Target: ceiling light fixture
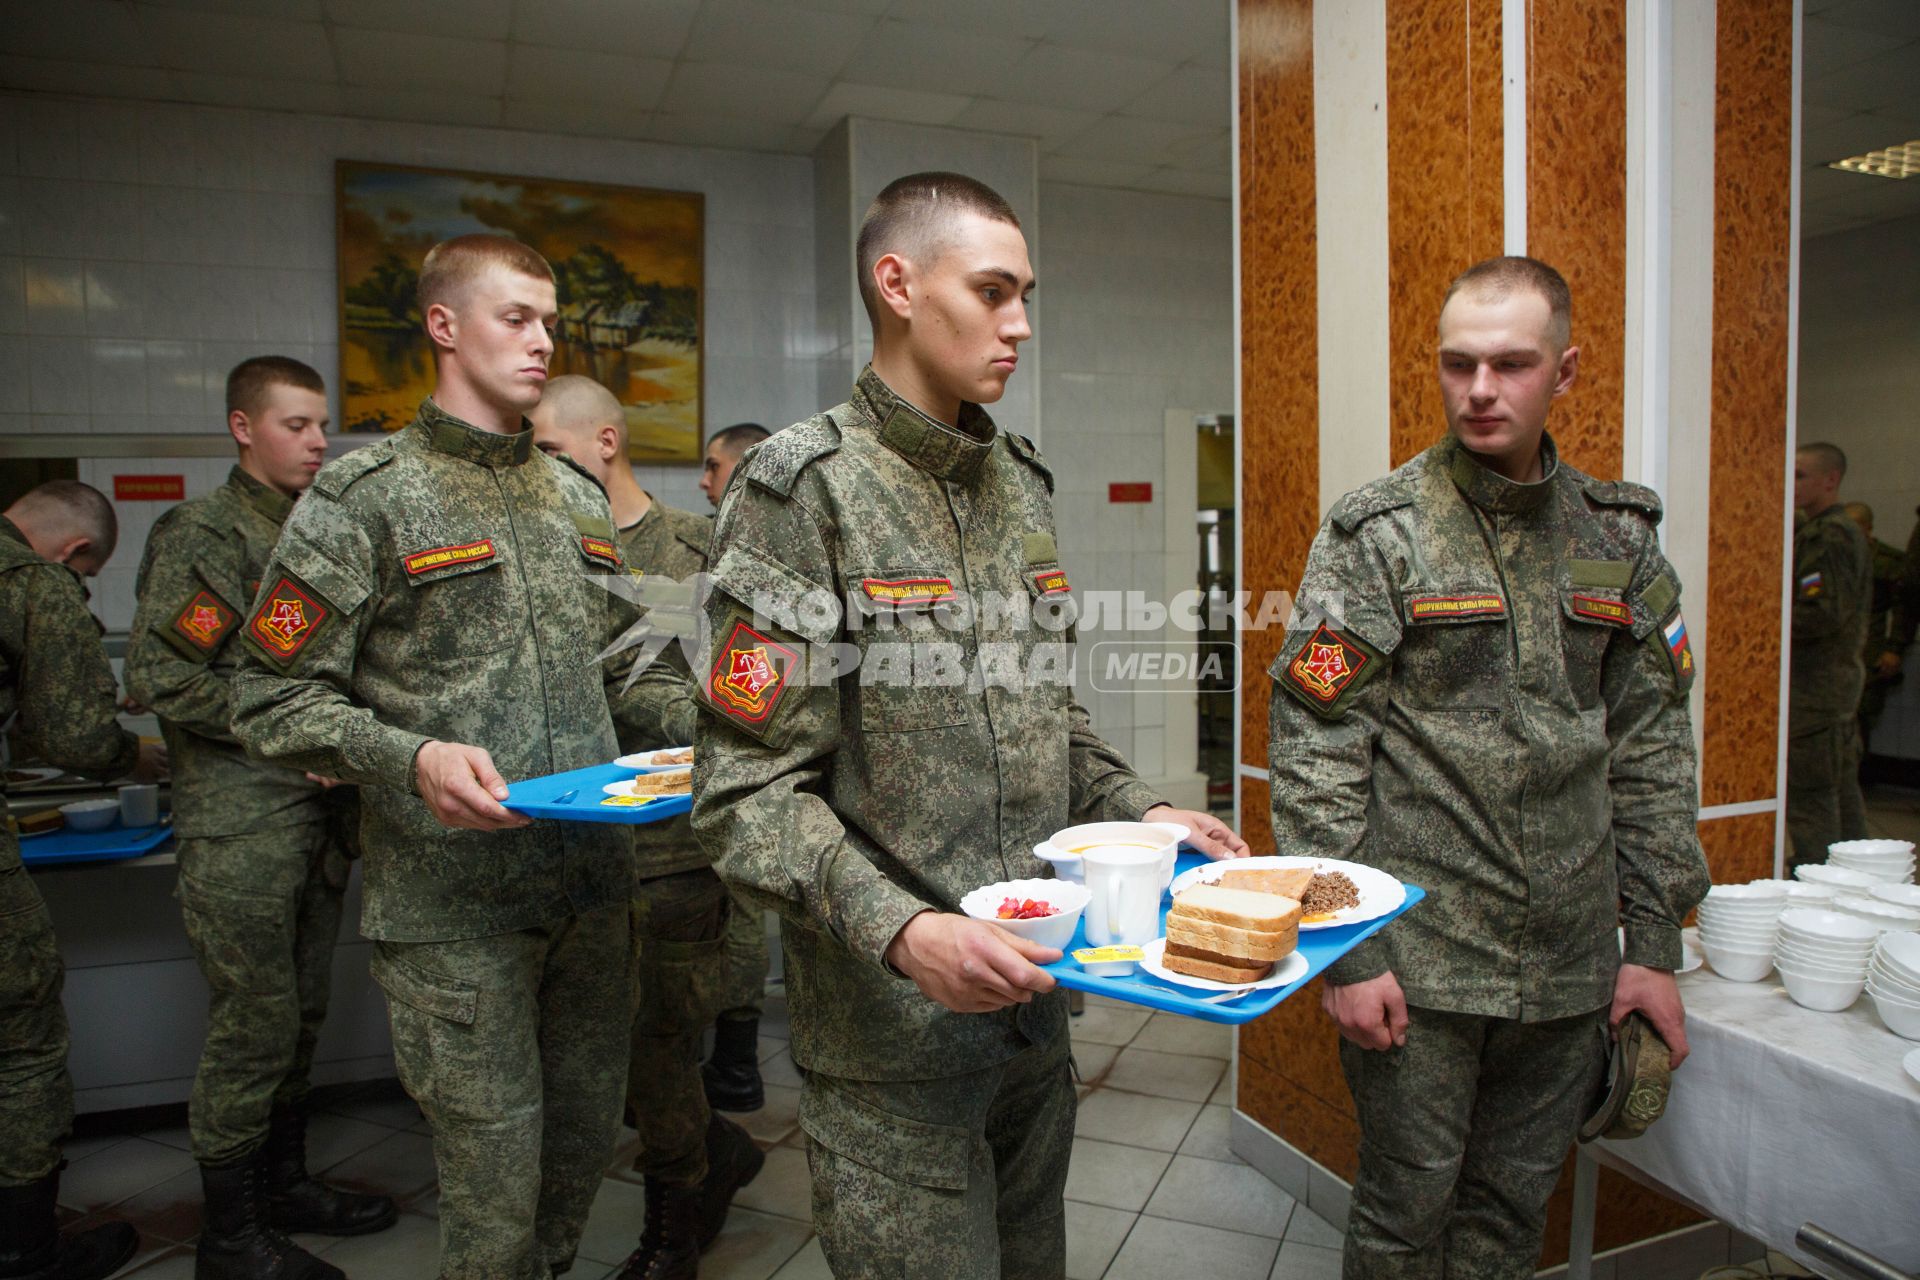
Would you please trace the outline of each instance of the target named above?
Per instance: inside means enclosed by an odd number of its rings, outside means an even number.
[[[1915,140],[1833,162],[1827,167],[1893,179],[1903,179],[1920,175],[1920,140]]]

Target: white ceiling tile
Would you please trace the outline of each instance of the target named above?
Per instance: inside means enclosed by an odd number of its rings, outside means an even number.
[[[1806,18],[1803,24],[1803,53],[1807,75],[1810,80],[1832,74],[1863,60],[1898,47],[1905,42],[1902,38],[1846,26],[1821,18]]]
[[[875,25],[852,58],[846,78],[865,83],[915,89],[962,86],[990,86],[1002,79],[1035,44],[1034,40],[987,33],[962,33],[953,28],[887,18]]]
[[[676,66],[658,106],[662,112],[689,117],[708,115],[761,120],[780,120],[791,126],[805,121],[828,89],[828,76],[718,63],[682,62]]]
[[[850,59],[876,21],[873,15],[808,11],[760,0],[708,0],[694,21],[682,55],[691,60],[728,63],[830,75],[849,65]]]
[[[1173,69],[1173,61],[1160,61],[1112,53],[1070,48],[1047,42],[1036,45],[995,89],[996,95],[1010,100],[1104,112],[1113,110],[1138,93],[1139,86],[1161,79]]]
[[[113,66],[107,64],[0,55],[0,82],[10,89],[145,99],[165,99],[177,96],[173,73],[154,68]]]
[[[973,32],[986,31],[997,35],[1038,39],[1047,35],[1053,23],[1049,13],[1050,5],[1032,0],[965,0],[964,4],[950,0],[896,0],[886,12],[889,16],[916,22],[924,22]]]
[[[1048,40],[1062,45],[1182,62],[1212,50],[1226,48],[1230,38],[1227,0],[1048,0],[1042,8],[1049,18]]]
[[[333,83],[296,79],[274,80],[193,72],[173,73],[182,97],[192,102],[270,110],[338,114],[343,110],[340,86]]]
[[[587,51],[555,49],[516,44],[509,46],[508,96],[519,99],[574,100],[620,106],[634,112],[650,112],[659,100],[674,67],[669,61]]]
[[[1156,166],[1171,164],[1188,157],[1195,148],[1213,142],[1217,131],[1170,122],[1135,119],[1111,115],[1097,121],[1085,131],[1057,150],[1063,156],[1120,161]]]
[[[1857,113],[1837,123],[1805,128],[1802,134],[1802,157],[1806,162],[1824,164],[1910,140],[1908,136],[1894,136],[1891,122],[1888,118],[1866,113]]]
[[[68,3],[9,4],[5,22],[0,24],[0,53],[86,62],[109,62],[128,65],[153,65],[155,59],[128,6],[106,0],[72,0]]]
[[[706,115],[680,116],[661,113],[653,116],[646,136],[657,141],[679,145],[713,147],[759,151],[785,151],[793,131],[790,124]]]
[[[450,35],[483,40],[505,39],[510,34],[513,0],[461,0],[456,11],[443,0],[324,0],[326,18],[339,25],[378,30]]]
[[[444,90],[404,89],[377,87],[348,87],[342,89],[343,109],[349,115],[385,120],[498,127],[502,121],[502,103],[500,98],[452,93]]]
[[[638,138],[647,137],[652,117],[650,112],[631,110],[615,104],[579,99],[540,99],[532,100],[509,98],[504,105],[502,120],[506,127],[545,132],[599,137]]]
[[[1822,11],[1821,18],[1834,23],[1883,34],[1920,38],[1920,6],[1909,0],[1841,0]]]
[[[178,8],[220,13],[236,13],[281,20],[318,21],[323,17],[322,0],[133,0],[136,8]]]
[[[1231,122],[1230,78],[1225,71],[1191,64],[1176,69],[1166,77],[1151,85],[1121,108],[1122,114],[1194,125],[1226,126]]]
[[[1040,175],[1043,180],[1098,186],[1126,187],[1139,180],[1152,171],[1154,166],[1061,156],[1056,154],[1040,157]]]
[[[1183,195],[1223,199],[1231,198],[1230,176],[1226,173],[1204,173],[1162,167],[1153,171],[1129,185],[1137,189]]]
[[[336,74],[324,27],[317,23],[267,19],[244,14],[214,13],[193,10],[144,7],[137,11],[140,25],[158,62],[171,69],[231,74],[239,67],[267,67],[276,76],[332,80]]]
[[[810,128],[828,129],[846,116],[858,116],[905,123],[932,125],[949,125],[972,101],[963,95],[925,92],[893,87],[840,82],[834,84],[805,123]]]
[[[820,12],[833,13],[862,14],[877,16],[886,13],[893,0],[786,0],[793,7]]]
[[[982,98],[974,101],[951,122],[953,127],[1036,138],[1044,151],[1052,149],[1083,131],[1100,118],[1099,113]]]
[[[512,36],[515,40],[554,47],[589,49],[645,57],[675,58],[681,54],[700,0],[513,0]]]
[[[506,44],[499,41],[467,40],[453,37],[338,27],[332,30],[342,81],[345,85],[418,91],[438,87],[479,97],[496,97],[502,93],[505,82]]]

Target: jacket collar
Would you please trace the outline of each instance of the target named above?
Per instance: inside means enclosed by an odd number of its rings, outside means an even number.
[[[430,449],[489,468],[515,467],[526,463],[533,453],[532,431],[523,418],[520,430],[506,435],[479,429],[448,413],[429,398],[422,401],[414,424]]]
[[[1473,505],[1492,513],[1517,513],[1535,510],[1545,503],[1552,491],[1558,468],[1557,451],[1550,435],[1543,434],[1541,442],[1541,480],[1528,484],[1521,484],[1504,477],[1483,464],[1450,433],[1441,444],[1442,460],[1454,484]]]
[[[969,485],[980,473],[993,449],[998,430],[990,417],[978,404],[962,403],[958,428],[940,423],[900,397],[868,365],[856,383],[853,405],[877,424],[880,442],[910,463],[940,479]]]
[[[227,483],[237,490],[248,505],[268,518],[276,525],[283,524],[293,508],[294,499],[263,483],[236,464],[230,471]]]

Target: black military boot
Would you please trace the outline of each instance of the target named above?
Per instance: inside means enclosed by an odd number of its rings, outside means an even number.
[[[257,1151],[230,1163],[200,1166],[205,1200],[205,1218],[196,1253],[195,1280],[345,1280],[344,1272],[305,1251],[269,1223],[264,1178],[264,1151]]]
[[[730,1019],[724,1017],[716,1021],[713,1053],[702,1067],[703,1085],[710,1107],[733,1112],[748,1112],[761,1109],[766,1099],[758,1061],[758,1018]]]
[[[332,1236],[357,1236],[385,1230],[397,1221],[398,1211],[395,1202],[388,1196],[348,1192],[319,1182],[306,1169],[306,1116],[292,1107],[277,1107],[273,1110],[265,1153],[264,1176],[269,1217],[273,1226],[283,1233],[307,1232]]]
[[[703,1251],[711,1245],[722,1229],[734,1195],[756,1177],[765,1163],[765,1156],[744,1128],[712,1112],[705,1140],[708,1170],[699,1187],[698,1247]]]
[[[700,1214],[700,1189],[670,1186],[649,1178],[644,1184],[645,1218],[639,1246],[627,1259],[616,1280],[697,1280],[701,1245],[697,1237]]]
[[[122,1267],[138,1248],[138,1233],[127,1223],[113,1222],[63,1236],[57,1229],[56,1212],[59,1175],[57,1171],[26,1187],[0,1187],[0,1276],[10,1280],[100,1280]]]

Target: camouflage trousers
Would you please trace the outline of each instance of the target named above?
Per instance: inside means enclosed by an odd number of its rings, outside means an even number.
[[[724,884],[711,869],[705,868],[639,881],[630,907],[636,959],[626,1103],[642,1138],[641,1172],[669,1185],[690,1186],[704,1178],[707,1170],[705,1139],[710,1114],[699,1072],[701,1036],[714,1014],[725,971],[730,900]]]
[[[1827,861],[1827,846],[1837,841],[1867,837],[1864,802],[1859,782],[1860,742],[1857,721],[1848,720],[1805,732],[1790,732],[1788,747],[1787,810],[1786,820],[1791,844],[1789,867]]]
[[[803,1084],[799,1120],[809,1140],[813,1221],[836,1280],[1060,1280],[1065,1272],[1064,1192],[1072,1147],[1077,1100],[1070,1073],[1068,1035],[1063,1031],[1051,1041],[986,1070],[943,1079],[899,1082],[852,1081],[809,1072]]]
[[[0,859],[14,864],[0,873],[0,1187],[32,1185],[54,1171],[61,1158],[61,1143],[70,1131],[73,1117],[73,1089],[67,1066],[69,1035],[61,997],[65,971],[47,910],[29,875],[9,849],[0,849]],[[12,835],[0,829],[0,843],[11,844]]]
[[[227,1163],[264,1145],[274,1105],[296,1106],[307,1097],[316,1042],[328,1007],[333,952],[341,924],[343,895],[350,869],[325,820],[261,832],[179,840],[179,898],[186,932],[209,990],[208,1029],[189,1104],[189,1129],[194,1157],[201,1163]]]
[[[394,1053],[400,1079],[432,1127],[438,1182],[442,1280],[543,1280],[570,1265],[616,1137],[625,1078],[632,964],[628,910],[624,904],[566,918],[562,923],[486,937],[439,942],[375,942],[371,971],[388,998]]]
[[[1547,1205],[1577,1131],[1596,1100],[1608,1049],[1605,1011],[1536,1023],[1410,1007],[1405,1046],[1384,1051],[1366,1051],[1342,1039],[1340,1059],[1356,1104],[1362,1136],[1358,1174],[1352,1195],[1341,1275],[1349,1280],[1529,1280],[1541,1251]]]
[[[769,967],[769,957],[764,916],[762,910],[735,897],[725,936],[725,984],[719,996],[718,1016],[729,1019],[759,1019],[763,1012],[765,988]]]

